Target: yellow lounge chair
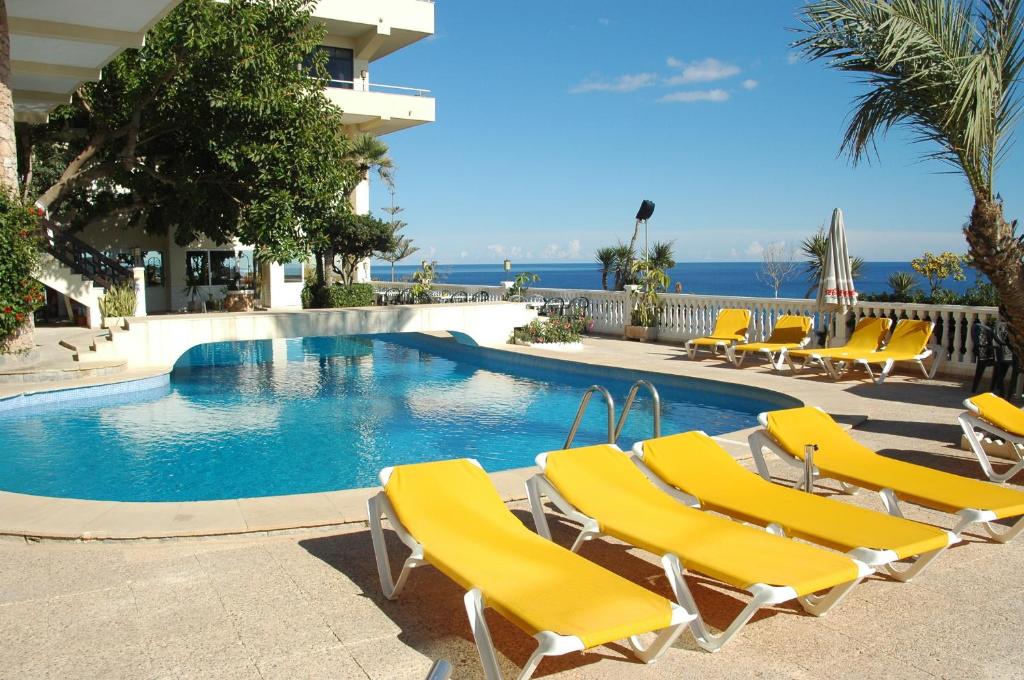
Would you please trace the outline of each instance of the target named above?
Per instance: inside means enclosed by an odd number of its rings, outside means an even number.
[[[1024,467],[1024,411],[991,392],[970,397],[963,402],[968,410],[957,417],[962,429],[986,476],[991,480],[998,483],[1006,482]],[[981,432],[987,432],[1004,441],[1016,458],[1011,467],[1003,473],[996,473],[984,448]]]
[[[810,332],[812,324],[812,317],[796,315],[782,315],[777,321],[768,339],[763,342],[745,343],[726,346],[725,351],[728,358],[736,367],[740,367],[748,353],[763,354],[775,370],[781,370],[788,351],[804,347],[811,339]]]
[[[721,310],[717,317],[715,327],[711,335],[689,340],[685,343],[686,350],[690,359],[695,358],[698,347],[709,347],[712,354],[719,349],[723,349],[733,344],[746,341],[751,317],[751,310],[743,309],[727,308]]]
[[[891,372],[895,362],[916,362],[927,379],[934,378],[939,365],[941,354],[935,353],[929,369],[925,367],[924,360],[934,355],[932,350],[928,345],[935,325],[932,321],[901,319],[897,324],[889,340],[883,349],[875,351],[848,351],[839,356],[823,356],[822,360],[826,369],[833,377],[838,379],[843,371],[839,368],[847,369],[857,365],[863,366],[872,380],[877,384],[882,384]],[[877,376],[871,371],[871,364],[881,364],[881,370]],[[836,366],[835,361],[841,362],[842,366]]]
[[[803,363],[799,368],[807,368],[816,363],[827,371],[828,369],[824,362],[824,358],[841,358],[852,352],[869,352],[878,350],[882,345],[886,335],[891,325],[891,320],[884,317],[863,317],[857,323],[846,345],[832,348],[798,349],[787,352],[786,360],[793,371],[799,369],[793,359],[802,357]]]
[[[1024,516],[1024,492],[882,456],[859,443],[824,412],[810,406],[759,414],[759,421],[766,429],[754,432],[748,439],[759,473],[766,479],[770,479],[764,456],[764,449],[772,451],[782,459],[807,473],[804,450],[808,444],[818,446],[810,462],[810,476],[832,478],[846,484],[878,491],[887,512],[902,517],[899,499],[940,511],[957,515],[961,520],[952,531],[957,537],[971,524],[982,522],[990,537],[1000,542],[1007,542],[1024,530],[1024,517],[1008,528],[993,524],[994,520]]]
[[[738,520],[765,527],[771,532],[804,540],[844,552],[873,568],[901,581],[908,581],[919,573],[949,546],[959,541],[951,532],[774,484],[746,469],[716,442],[703,432],[688,432],[635,443],[633,449],[638,467],[661,489],[683,503],[730,516]],[[911,564],[898,565],[898,561],[915,558]]]
[[[582,524],[582,529],[571,550],[576,551],[587,541],[605,534],[658,555],[678,601],[689,613],[697,616],[690,627],[700,647],[714,652],[731,639],[761,607],[797,599],[806,611],[819,616],[839,602],[863,577],[873,572],[868,566],[849,557],[784,538],[680,504],[653,485],[620,449],[611,445],[596,445],[541,454],[536,459],[543,472],[526,483],[537,530],[546,538],[551,536],[540,497],[547,496],[568,518]],[[707,629],[683,577],[684,567],[751,593],[752,599],[722,634],[714,635]]]
[[[385,468],[379,475],[384,489],[368,501],[370,528],[382,590],[388,599],[397,599],[412,568],[428,563],[468,590],[464,601],[487,680],[501,679],[496,656],[484,615],[484,607],[490,607],[537,639],[539,645],[519,676],[520,680],[530,677],[543,657],[583,650],[626,637],[642,662],[653,661],[670,646],[692,619],[681,607],[530,532],[504,505],[486,474],[474,460],[462,459]],[[401,541],[412,550],[394,582],[381,522],[382,514],[388,518]],[[637,635],[661,631],[647,647],[642,646]]]

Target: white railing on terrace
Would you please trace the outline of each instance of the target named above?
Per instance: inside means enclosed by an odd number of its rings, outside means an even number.
[[[394,94],[401,94],[411,96],[425,96],[429,95],[431,91],[427,89],[372,83],[361,80],[354,81],[344,80],[328,80],[328,86],[341,89],[349,89],[354,91],[373,92],[378,92]]]
[[[752,311],[750,341],[766,340],[779,316],[786,314],[800,314],[812,316],[816,329],[821,329],[822,315],[816,311],[814,300],[681,294],[663,294],[659,328],[659,340],[679,342],[709,334],[713,329],[719,310],[726,308],[746,308]],[[998,318],[998,308],[883,302],[859,302],[838,327],[830,314],[832,346],[842,344],[858,319],[867,316],[932,320],[936,325],[934,341],[946,351],[939,373],[954,375],[970,375],[975,369],[975,355],[971,327],[974,322],[988,323]],[[567,302],[576,297],[589,299],[589,316],[594,320],[594,332],[611,335],[622,335],[629,320],[631,305],[628,293],[619,291],[603,291],[530,287],[525,296],[538,295],[548,298],[562,298]],[[487,291],[493,300],[501,298],[507,292],[503,286],[466,285],[435,283],[433,289],[448,292],[465,292],[470,296],[479,291]],[[404,289],[413,286],[410,282],[373,281],[377,289]]]

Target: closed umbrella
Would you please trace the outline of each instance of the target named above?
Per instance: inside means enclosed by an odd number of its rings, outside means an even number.
[[[841,317],[857,303],[857,298],[849,255],[842,211],[837,208],[833,213],[817,298],[817,307],[820,312],[838,312]]]

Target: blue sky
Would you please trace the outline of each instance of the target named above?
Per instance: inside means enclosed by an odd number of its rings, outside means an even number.
[[[396,203],[405,208],[406,232],[422,250],[412,261],[428,255],[443,263],[524,262],[591,260],[595,248],[630,238],[637,204],[648,197],[658,205],[650,224],[651,239],[673,239],[679,261],[760,260],[760,248],[775,242],[795,244],[829,219],[833,207],[843,208],[852,252],[872,260],[906,260],[926,250],[966,250],[961,230],[973,203],[963,179],[937,163],[918,160],[925,147],[911,143],[909,132],[895,131],[879,144],[879,159],[855,167],[837,153],[851,101],[862,88],[844,74],[826,70],[822,64],[796,61],[789,47],[800,3],[787,0],[729,0],[722,2],[523,0],[514,4],[442,0],[436,4],[436,36],[373,63],[372,78],[376,83],[429,88],[437,102],[437,122],[385,136],[397,167]],[[1019,147],[1002,168],[999,183],[1010,218],[1018,215],[1024,170]],[[390,199],[378,181],[371,194],[375,210]]]

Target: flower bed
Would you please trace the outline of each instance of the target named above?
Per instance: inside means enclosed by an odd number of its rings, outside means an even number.
[[[532,346],[536,345],[551,349],[553,345],[579,345],[582,334],[587,327],[587,319],[580,317],[553,316],[545,320],[538,319],[523,327],[515,330],[511,341]]]

